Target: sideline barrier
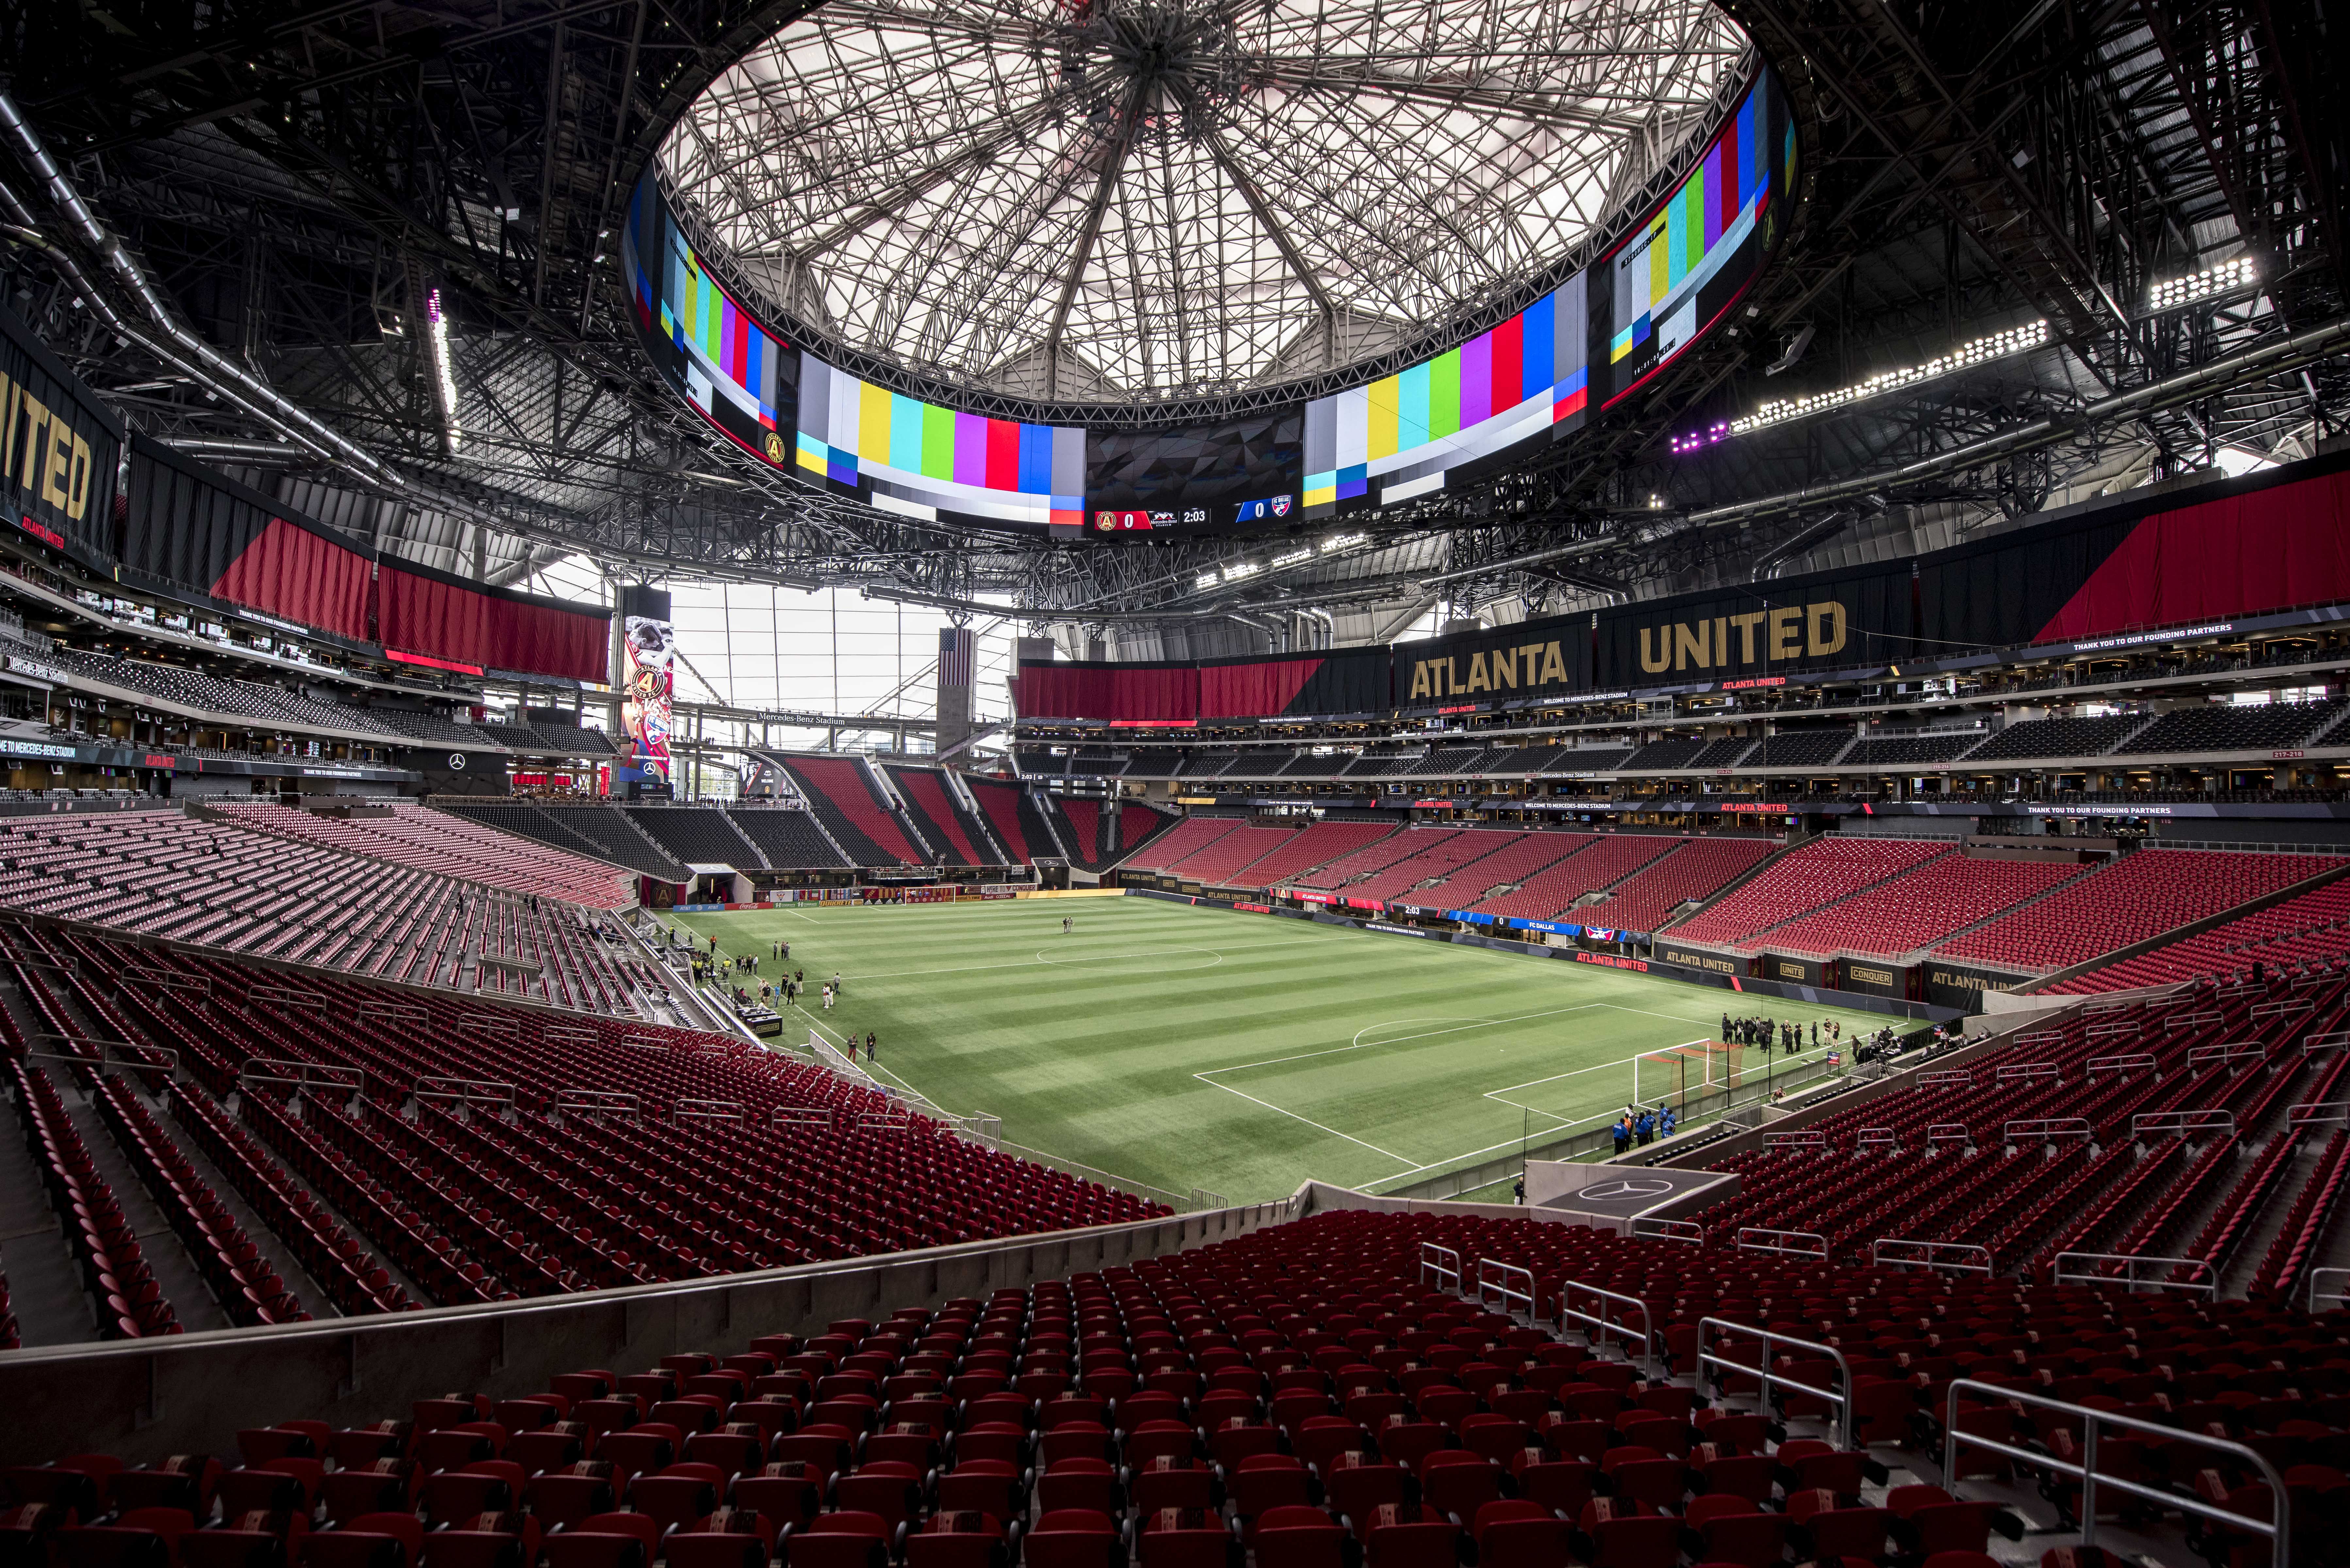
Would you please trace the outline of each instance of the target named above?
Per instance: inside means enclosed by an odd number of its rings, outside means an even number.
[[[2083,1549],[2095,1548],[2099,1521],[2098,1490],[2106,1489],[2265,1537],[2273,1544],[2273,1563],[2292,1562],[2290,1498],[2282,1475],[2255,1449],[2226,1438],[1969,1379],[1959,1379],[1950,1386],[1946,1408],[1943,1476],[1953,1476],[1961,1447],[1997,1454],[2027,1467],[2069,1477],[2080,1482],[2079,1527]],[[2272,1511],[2269,1521],[2209,1502],[2182,1487],[2154,1488],[2100,1469],[2098,1429],[2106,1426],[2154,1438],[2162,1445],[2181,1442],[2220,1453],[2242,1462],[2264,1480]],[[1993,1407],[2010,1404],[2054,1412],[2083,1423],[2080,1462],[2059,1459],[2043,1449],[2023,1449],[1960,1428],[1959,1407],[1962,1396],[1976,1396],[1977,1405]]]

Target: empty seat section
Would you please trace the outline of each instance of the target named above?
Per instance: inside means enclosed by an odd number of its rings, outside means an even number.
[[[1236,884],[1260,890],[1270,888],[1378,841],[1396,830],[1388,822],[1324,819],[1288,836],[1243,869],[1236,877]]]
[[[1675,848],[1683,841],[1660,836],[1611,834],[1573,836],[1582,842],[1564,858],[1533,874],[1513,890],[1494,895],[1469,908],[1500,916],[1548,920],[1566,914],[1586,895],[1605,888]]]
[[[1607,898],[1577,909],[1576,921],[1623,930],[1654,932],[1682,905],[1709,898],[1774,853],[1776,846],[1766,839],[1710,838],[1685,841],[1615,885]]]
[[[772,867],[797,869],[841,867],[849,863],[824,836],[812,813],[796,807],[763,807],[740,804],[727,810],[734,827],[757,846]]]
[[[890,766],[888,773],[915,819],[916,826],[948,865],[974,866],[1003,865],[1003,857],[993,849],[984,832],[951,794],[941,774],[935,769]]]
[[[1253,861],[1280,848],[1297,835],[1295,828],[1240,826],[1165,868],[1168,874],[1205,886],[1228,886],[1241,870]]]
[[[790,773],[804,797],[856,866],[925,865],[928,859],[916,849],[864,774],[864,764],[856,758],[780,755],[775,758]]]
[[[2248,978],[2255,962],[2267,971],[2310,972],[2350,957],[2350,882],[2337,882],[2137,955],[2114,961],[2050,988],[2059,993],[2085,993],[2216,977]]]
[[[756,868],[758,862],[755,850],[736,830],[727,814],[714,807],[671,805],[624,806],[628,818],[682,863]]]
[[[1952,842],[1829,836],[1816,839],[1785,855],[1753,879],[1712,906],[1673,928],[1673,934],[1689,941],[1749,943],[1772,928],[1953,851]]]
[[[1950,934],[2043,894],[2084,873],[2078,864],[1981,858],[1950,854],[1929,861],[1887,883],[1783,925],[1769,932],[1768,944],[1774,950],[1824,954],[1846,951],[1894,956],[1919,950]]]
[[[1167,872],[1176,865],[1243,826],[1244,819],[1235,816],[1192,815],[1129,857],[1122,863],[1127,869]]]
[[[2210,916],[2345,864],[2344,857],[2314,855],[2145,848],[2120,857],[2090,875],[1989,924],[1952,939],[1934,950],[1939,957],[2043,971],[2063,969]]]

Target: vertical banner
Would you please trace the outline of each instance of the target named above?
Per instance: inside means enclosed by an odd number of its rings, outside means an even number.
[[[642,585],[624,586],[619,597],[619,644],[615,682],[623,691],[623,720],[629,742],[628,761],[614,772],[627,797],[668,797],[672,792],[671,742],[673,716],[675,636],[670,593]]]
[[[972,722],[978,634],[968,627],[940,628],[935,691],[935,749],[940,754],[956,750],[970,737]]]

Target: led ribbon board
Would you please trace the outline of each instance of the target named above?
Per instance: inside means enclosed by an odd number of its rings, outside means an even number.
[[[1629,392],[1692,342],[1743,288],[1772,236],[1773,168],[1769,151],[1777,122],[1783,178],[1792,182],[1794,142],[1773,83],[1767,78],[1742,103],[1690,175],[1641,229],[1604,264],[1607,271],[1607,351],[1611,403]]]
[[[1579,275],[1524,311],[1444,355],[1370,384],[1306,405],[1304,510],[1309,519],[1332,514],[1378,488],[1381,504],[1441,487],[1446,472],[1558,427],[1574,428],[1586,405],[1585,275]]]

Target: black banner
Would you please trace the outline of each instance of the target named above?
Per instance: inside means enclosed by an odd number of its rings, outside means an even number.
[[[1386,713],[1390,708],[1390,658],[1386,647],[1328,651],[1321,655],[1320,668],[1304,683],[1284,708],[1284,713],[1309,715]]]
[[[1697,950],[1682,950],[1664,941],[1654,945],[1653,955],[1657,960],[1709,973],[1727,976],[1742,977],[1749,972],[1749,965],[1745,961],[1731,956]]]
[[[1787,983],[1835,989],[1834,966],[1828,962],[1804,956],[1770,953],[1761,958],[1758,977]]]
[[[0,306],[0,498],[5,498],[7,521],[40,542],[96,562],[114,556],[113,514],[117,473],[126,433],[123,426],[77,378],[73,377],[19,318]]]
[[[1898,998],[1908,998],[1910,971],[1885,961],[1847,957],[1841,961],[1842,989],[1868,994]]]
[[[2037,977],[1954,964],[1929,957],[1922,966],[1924,999],[1929,1005],[1957,1008],[1969,1012],[1981,1012],[1981,995],[1986,991],[2009,992],[2029,983]]]
[[[1601,686],[1632,688],[1709,681],[1734,690],[1743,682],[1769,684],[1792,674],[1886,664],[1908,655],[1914,649],[1910,567],[1905,565],[1810,575],[1599,611],[1595,676]]]
[[[1408,709],[1494,701],[1513,697],[1563,696],[1589,689],[1592,683],[1590,616],[1579,615],[1525,622],[1508,628],[1397,644],[1393,646],[1392,687],[1396,706]]]

